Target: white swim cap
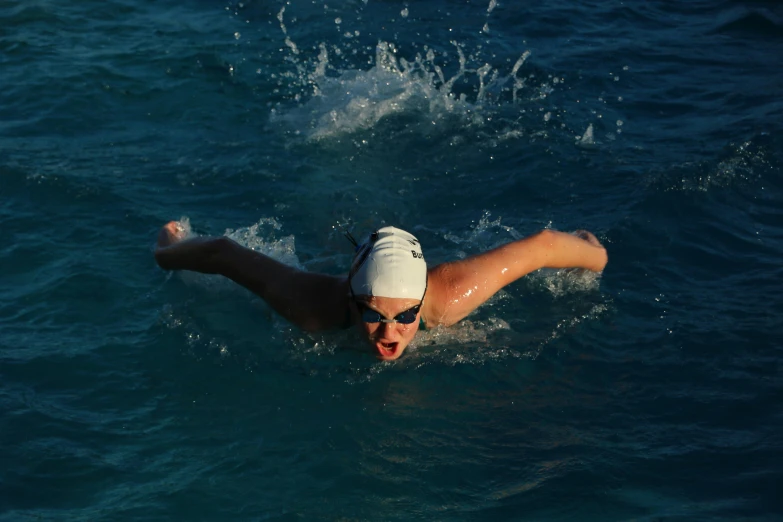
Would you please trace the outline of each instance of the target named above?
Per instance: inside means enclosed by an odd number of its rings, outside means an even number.
[[[351,288],[355,295],[365,295],[382,297],[422,299],[426,290],[427,282],[427,268],[419,242],[414,236],[407,232],[393,227],[384,227],[372,234],[367,242],[358,247],[349,276]]]

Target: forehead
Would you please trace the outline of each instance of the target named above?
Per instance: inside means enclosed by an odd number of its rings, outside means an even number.
[[[373,296],[361,295],[356,297],[356,301],[377,311],[389,316],[394,316],[419,304],[420,300],[405,298],[396,298]]]

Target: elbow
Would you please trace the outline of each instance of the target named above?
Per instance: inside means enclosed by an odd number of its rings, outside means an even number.
[[[544,245],[551,246],[553,245],[557,237],[558,233],[551,229],[543,229],[535,234],[536,239]]]

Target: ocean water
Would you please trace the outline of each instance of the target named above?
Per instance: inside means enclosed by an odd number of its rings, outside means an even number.
[[[0,0],[0,520],[94,521],[423,520],[782,520],[783,322],[783,8],[775,1],[624,2],[390,1],[187,2]],[[546,228],[592,230],[609,250],[609,264],[600,278],[544,269],[510,285],[456,327],[423,332],[400,361],[378,363],[353,332],[306,335],[277,316],[247,291],[216,277],[161,272],[151,256],[157,229],[167,221],[184,217],[196,233],[231,236],[248,246],[310,271],[345,274],[353,251],[343,232],[359,236],[388,223],[410,230],[421,239],[429,264],[467,256]]]

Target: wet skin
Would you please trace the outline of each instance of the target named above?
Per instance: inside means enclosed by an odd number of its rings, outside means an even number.
[[[409,324],[380,322],[376,323],[368,323],[361,321],[360,304],[377,312],[387,319],[392,319],[397,315],[419,304],[420,300],[403,298],[357,296],[356,301],[352,306],[353,312],[356,316],[358,327],[370,343],[379,359],[389,361],[399,358],[412,340],[419,328],[420,312],[413,323]]]
[[[260,297],[284,318],[306,331],[321,331],[337,329],[345,326],[345,307],[347,302],[352,312],[352,322],[357,324],[381,360],[394,360],[401,356],[419,329],[419,320],[423,315],[429,327],[450,326],[464,318],[503,287],[540,268],[565,268],[602,272],[608,261],[607,252],[593,234],[581,230],[570,234],[547,229],[488,251],[463,259],[442,263],[428,270],[427,296],[415,321],[407,325],[399,323],[364,323],[346,277],[312,273],[297,269],[239,244],[226,237],[192,236],[188,222],[171,221],[160,230],[155,256],[158,265],[165,270],[184,270],[225,276]],[[358,301],[389,320],[419,304],[415,299],[356,296]]]

